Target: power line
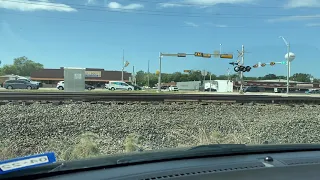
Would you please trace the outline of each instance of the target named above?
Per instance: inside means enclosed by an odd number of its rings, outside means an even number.
[[[242,14],[229,14],[213,13],[209,14],[197,13],[185,13],[181,12],[177,13],[173,12],[158,11],[146,10],[130,10],[124,9],[119,8],[118,10],[111,10],[104,7],[96,6],[89,6],[73,4],[66,4],[64,5],[77,6],[81,6],[74,9],[88,10],[91,11],[99,11],[117,13],[130,13],[147,15],[160,16],[167,16],[188,17],[211,17],[222,18],[231,19],[229,18],[236,19],[234,18],[240,19],[238,18],[244,19],[242,18],[251,19],[256,19],[276,17],[289,17],[293,15],[268,14],[262,15],[261,14],[251,15],[250,16]],[[50,7],[65,8],[65,6],[63,6],[51,3],[49,4],[44,2],[38,1],[32,1],[34,2],[28,1],[23,1],[7,0],[3,0],[3,1],[19,3],[24,4],[29,4],[45,6]],[[99,7],[98,9],[96,8],[87,8],[90,7]]]

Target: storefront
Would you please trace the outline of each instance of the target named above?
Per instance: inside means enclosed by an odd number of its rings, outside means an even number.
[[[122,72],[120,71],[107,71],[103,69],[93,68],[86,68],[85,75],[86,83],[98,87],[103,87],[106,82],[111,81],[119,81],[121,80]],[[39,81],[43,83],[43,87],[55,87],[58,82],[64,80],[64,68],[62,67],[59,69],[43,69],[38,71],[32,72],[30,78],[35,81]],[[129,82],[131,78],[131,73],[126,72],[125,71],[123,76],[125,82]]]

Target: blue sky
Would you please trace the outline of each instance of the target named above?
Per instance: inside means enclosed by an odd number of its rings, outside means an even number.
[[[34,0],[0,0],[0,59],[3,64],[11,64],[15,57],[24,56],[41,63],[47,68],[72,67],[80,67],[103,68],[107,70],[120,70],[122,62],[122,50],[125,50],[125,59],[131,63],[126,70],[131,72],[133,64],[136,70],[147,70],[147,63],[150,59],[150,71],[154,72],[159,69],[158,60],[159,52],[174,53],[182,52],[191,53],[198,51],[206,53],[212,53],[220,48],[220,43],[224,53],[233,53],[236,58],[242,44],[248,52],[245,56],[245,64],[251,66],[259,62],[283,61],[286,47],[283,41],[279,36],[283,36],[290,42],[292,51],[296,54],[296,58],[292,64],[292,73],[299,72],[309,73],[320,79],[320,34],[320,0],[196,0],[71,0]],[[208,59],[189,56],[185,58],[163,57],[162,72],[181,72],[185,69],[207,70],[219,75],[227,73],[231,60],[214,58]],[[269,73],[285,75],[287,68],[283,65],[253,69],[247,76],[262,76]]]

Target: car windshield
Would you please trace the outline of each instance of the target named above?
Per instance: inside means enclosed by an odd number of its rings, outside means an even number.
[[[0,0],[0,164],[5,160],[49,152],[53,152],[57,161],[70,161],[116,154],[169,148],[190,147],[207,144],[249,144],[320,143],[320,129],[319,102],[320,76],[318,55],[320,54],[320,25],[319,12],[320,2],[316,0],[285,0],[281,1],[241,0],[115,0],[109,1],[95,0]]]

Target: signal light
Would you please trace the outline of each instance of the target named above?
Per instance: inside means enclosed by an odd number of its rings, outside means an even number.
[[[245,68],[245,72],[250,72],[251,68],[250,66],[246,66]]]
[[[257,64],[253,65],[253,68],[258,68],[259,66],[260,65]]]
[[[266,65],[267,64],[263,63],[262,62],[261,67],[265,67]]]
[[[251,68],[250,66],[235,66],[234,69],[235,72],[240,72],[238,71],[246,72],[250,72]]]
[[[270,62],[270,65],[273,66],[275,65],[275,62]]]

